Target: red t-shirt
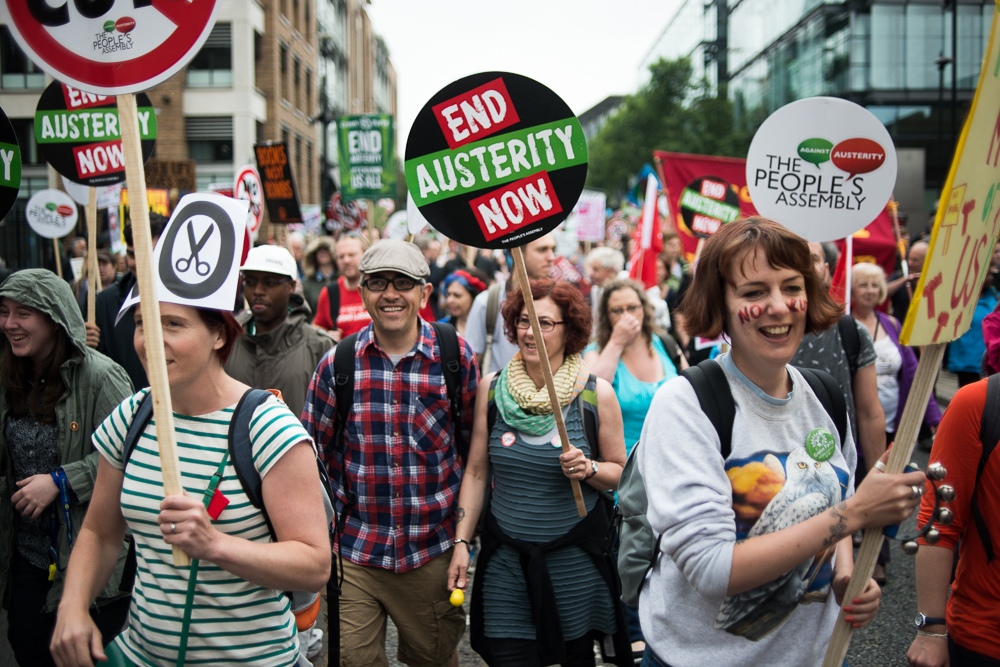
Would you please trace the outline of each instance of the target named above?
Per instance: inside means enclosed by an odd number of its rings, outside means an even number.
[[[370,322],[371,318],[365,307],[359,290],[350,290],[345,285],[343,275],[337,279],[337,286],[339,290],[340,304],[336,322],[331,321],[329,301],[327,289],[321,290],[317,303],[316,312],[313,322],[315,326],[328,330],[340,329],[345,337],[362,329]]]
[[[1000,658],[1000,568],[996,562],[989,566],[970,508],[982,447],[979,435],[986,396],[987,381],[983,380],[962,388],[954,396],[940,423],[930,456],[930,462],[939,462],[948,470],[944,482],[956,490],[956,498],[946,505],[954,512],[954,520],[950,526],[936,525],[942,535],[937,546],[954,549],[961,537],[960,557],[946,612],[948,632],[960,646],[994,658]],[[979,481],[978,502],[995,546],[1000,544],[1000,450],[994,450]],[[933,490],[929,483],[920,508],[919,522],[921,526],[930,518],[933,507]]]

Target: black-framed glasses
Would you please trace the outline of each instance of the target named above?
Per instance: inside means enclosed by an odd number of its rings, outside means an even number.
[[[634,315],[642,310],[643,308],[641,304],[634,304],[623,307],[618,307],[609,309],[609,314],[617,317],[620,316],[626,312],[632,315]]]
[[[258,283],[262,284],[266,289],[272,289],[292,281],[291,277],[277,278],[267,278],[261,279],[243,274],[243,282],[246,287],[253,289],[257,287]]]
[[[391,283],[397,292],[403,292],[411,290],[421,282],[406,276],[399,276],[390,279],[379,277],[368,278],[361,284],[367,289],[374,292],[382,292],[386,290]]]
[[[556,321],[542,318],[544,319],[539,319],[539,327],[542,332],[550,332],[555,329],[556,325],[563,324],[565,321]],[[528,329],[531,327],[530,318],[523,315],[517,319],[515,324],[518,329]]]

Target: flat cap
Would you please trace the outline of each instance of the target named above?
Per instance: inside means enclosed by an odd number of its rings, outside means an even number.
[[[403,274],[418,280],[427,278],[430,273],[429,265],[421,252],[414,244],[400,240],[392,239],[383,239],[372,245],[363,255],[358,269],[365,274],[372,274],[384,271],[391,271]]]

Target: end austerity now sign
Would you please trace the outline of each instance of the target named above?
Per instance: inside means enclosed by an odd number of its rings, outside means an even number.
[[[502,72],[487,72],[466,77],[446,86],[428,101],[416,118],[407,141],[404,169],[408,188],[418,209],[438,231],[462,243],[483,248],[503,248],[520,246],[553,229],[569,215],[581,193],[586,177],[588,154],[581,124],[566,104],[549,88],[525,76]]]

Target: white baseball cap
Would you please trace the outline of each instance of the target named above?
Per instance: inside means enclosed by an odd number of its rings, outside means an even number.
[[[294,280],[298,280],[298,271],[296,262],[288,250],[282,247],[271,245],[262,245],[249,250],[246,261],[241,268],[241,271],[255,271],[271,273],[289,277]]]

